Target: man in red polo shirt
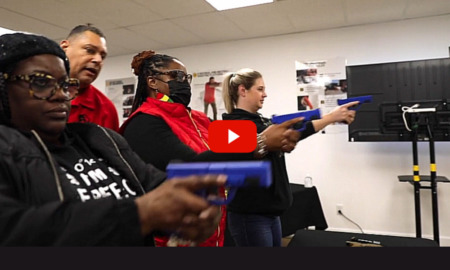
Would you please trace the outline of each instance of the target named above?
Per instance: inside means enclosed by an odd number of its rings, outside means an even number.
[[[91,122],[118,131],[119,127],[119,122],[117,110],[111,100],[99,90],[91,84],[96,79],[100,72],[105,58],[107,54],[106,41],[102,32],[97,28],[90,25],[79,25],[72,30],[67,38],[60,43],[70,62],[70,76],[74,78],[78,78],[80,82],[80,87],[78,95],[72,102],[72,106],[69,117],[68,122]]]
[[[213,120],[217,120],[217,109],[215,101],[215,91],[216,87],[220,85],[220,83],[215,81],[215,77],[210,77],[208,82],[206,84],[205,82],[204,102],[204,112],[207,116],[208,112],[208,105],[211,105],[213,112]]]

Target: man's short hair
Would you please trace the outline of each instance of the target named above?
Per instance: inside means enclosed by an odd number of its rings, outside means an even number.
[[[83,33],[87,31],[90,31],[94,33],[103,38],[105,38],[105,37],[102,31],[96,27],[88,23],[89,24],[79,25],[77,26],[72,29],[67,38],[68,39],[71,37],[76,36]]]

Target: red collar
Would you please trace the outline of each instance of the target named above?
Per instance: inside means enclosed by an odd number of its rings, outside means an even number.
[[[89,86],[84,92],[80,94],[73,100],[72,101],[72,106],[81,106],[86,107],[92,110],[94,110],[96,106],[96,89],[94,86],[90,85]]]

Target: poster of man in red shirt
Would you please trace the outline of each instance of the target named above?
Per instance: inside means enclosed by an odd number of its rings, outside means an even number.
[[[208,109],[209,105],[211,105],[213,112],[213,120],[217,120],[217,108],[215,100],[215,91],[217,86],[220,86],[221,82],[216,82],[214,77],[210,77],[208,82],[205,83],[204,102],[204,112],[207,116],[208,114]]]

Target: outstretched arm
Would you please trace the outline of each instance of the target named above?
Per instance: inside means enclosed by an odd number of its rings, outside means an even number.
[[[338,106],[329,113],[325,115],[320,119],[314,120],[312,121],[314,128],[316,132],[323,129],[324,128],[330,124],[332,124],[338,122],[344,122],[348,124],[351,124],[354,120],[356,113],[356,111],[348,109],[353,106],[354,106],[359,103],[358,101],[354,101],[340,106]]]

